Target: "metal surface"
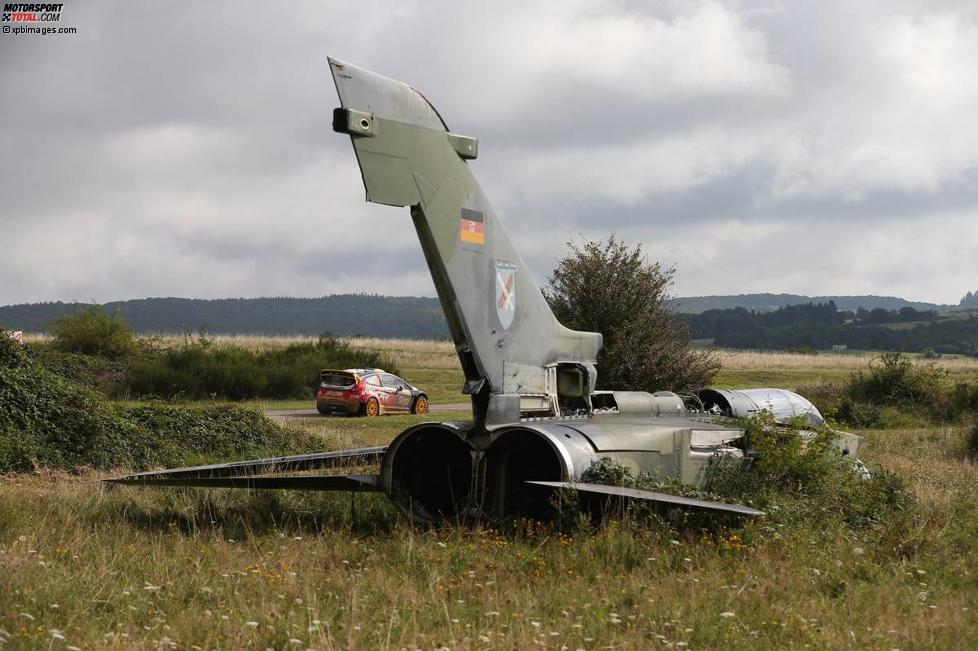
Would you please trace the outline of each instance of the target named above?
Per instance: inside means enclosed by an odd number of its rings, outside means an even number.
[[[404,83],[344,62],[334,58],[328,59],[336,83],[336,87],[342,106],[356,108],[369,115],[376,117],[439,131],[448,131],[447,126],[432,106],[420,93]]]
[[[379,476],[375,475],[284,476],[206,477],[185,477],[175,478],[169,477],[157,478],[135,475],[106,481],[109,483],[147,487],[176,487],[261,489],[332,491],[362,492],[382,490],[379,484]]]
[[[677,394],[620,391],[595,392],[597,355],[603,342],[600,333],[571,331],[558,322],[478,184],[468,163],[479,153],[476,139],[451,133],[428,100],[406,84],[330,58],[329,64],[342,106],[333,112],[333,129],[350,136],[369,202],[410,207],[410,214],[443,309],[465,377],[464,393],[471,395],[473,421],[464,423],[422,423],[404,430],[389,446],[142,473],[114,480],[122,484],[246,488],[291,488],[315,490],[383,490],[393,503],[415,520],[458,520],[470,517],[547,517],[553,488],[573,488],[591,493],[750,516],[762,514],[746,506],[674,496],[652,491],[577,482],[598,459],[609,458],[634,472],[673,478],[687,485],[702,486],[710,464],[744,461],[744,428],[728,420],[752,416],[767,408],[780,423],[801,416],[819,427],[822,415],[803,397],[781,389],[707,390],[698,395],[710,412],[691,414]],[[380,475],[272,477],[271,473],[380,462]],[[842,435],[838,453],[852,457],[861,448],[862,437]],[[394,217],[388,230],[398,228]]]
[[[577,332],[564,327],[555,318],[523,260],[514,247],[466,161],[456,149],[457,139],[446,131],[443,123],[424,97],[410,86],[331,58],[330,66],[344,112],[369,113],[376,124],[369,137],[351,127],[351,119],[334,118],[334,129],[349,134],[359,163],[368,201],[410,207],[415,227],[465,373],[467,393],[472,394],[475,421],[485,421],[492,401],[494,422],[519,421],[520,399],[490,398],[504,395],[505,362],[536,368],[543,374],[550,365],[571,361],[585,368],[588,393],[593,390],[596,377],[594,364],[602,339],[599,333]]]
[[[704,389],[696,393],[707,409],[715,406],[720,413],[736,418],[748,418],[756,415],[765,410],[772,414],[776,422],[787,423],[797,418],[805,418],[813,427],[820,427],[825,424],[823,417],[811,402],[796,393],[782,389],[764,388],[735,390],[723,389]]]
[[[529,481],[530,484],[555,488],[564,488],[597,494],[664,503],[680,507],[723,512],[752,517],[763,516],[764,512],[741,505],[708,500],[704,500],[677,496],[659,492],[633,488],[587,483],[537,481]]]
[[[138,473],[110,481],[125,483],[162,479],[215,478],[248,476],[257,473],[291,472],[335,467],[379,463],[387,447],[372,447],[356,449],[306,454],[219,464],[214,464]]]

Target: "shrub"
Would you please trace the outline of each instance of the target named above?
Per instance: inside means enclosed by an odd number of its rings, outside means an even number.
[[[870,479],[862,478],[849,458],[842,456],[835,447],[837,433],[825,427],[811,434],[804,434],[796,427],[775,424],[769,413],[763,412],[748,422],[745,438],[749,456],[744,468],[722,463],[714,466],[708,476],[706,487],[709,491],[751,504],[768,512],[768,519],[775,521],[809,521],[822,522],[832,520],[849,527],[873,526],[884,521],[895,512],[909,509],[912,500],[899,477],[887,472],[875,472]]]
[[[850,376],[843,389],[843,396],[836,409],[835,417],[839,420],[860,427],[899,427],[920,425],[928,421],[941,422],[951,421],[961,416],[964,411],[978,406],[978,387],[965,383],[952,385],[946,370],[938,368],[932,363],[917,364],[900,352],[882,353],[867,372],[860,371]]]
[[[109,359],[102,357],[60,351],[48,344],[30,344],[29,353],[34,363],[68,380],[90,388],[109,392],[124,379],[128,361],[124,359]]]
[[[561,489],[551,502],[560,527],[566,530],[582,529],[609,517],[624,518],[635,524],[649,525],[655,522],[663,525],[662,515],[668,515],[671,523],[699,529],[712,528],[719,523],[730,521],[727,517],[713,513],[678,510],[666,504],[641,500],[631,500],[614,496],[597,495],[572,489]],[[582,474],[580,482],[642,489],[691,498],[719,501],[726,501],[724,496],[686,485],[671,477],[658,476],[643,472],[636,477],[629,467],[610,457],[601,457],[593,462]]]
[[[204,335],[185,337],[183,344],[171,349],[159,349],[133,359],[120,392],[140,396],[156,396],[168,398],[220,398],[236,400],[255,398],[307,398],[313,396],[321,367],[355,368],[382,367],[393,373],[399,372],[390,360],[377,352],[352,349],[349,345],[331,336],[323,336],[315,343],[295,343],[283,348],[255,352],[232,346],[216,346]]]
[[[559,261],[549,280],[544,294],[556,318],[568,328],[602,333],[605,344],[598,358],[598,388],[684,391],[707,386],[721,366],[713,351],[695,351],[690,349],[691,334],[687,322],[676,318],[666,305],[667,291],[672,283],[674,269],[648,263],[640,246],[630,249],[613,235],[605,241],[587,241],[580,247],[569,241],[570,254]]]
[[[146,460],[136,465],[160,464],[166,465],[210,462],[214,460],[248,457],[259,457],[318,451],[324,448],[323,441],[300,431],[282,428],[258,411],[230,405],[213,405],[198,407],[182,407],[154,404],[149,405],[114,407],[115,414],[145,431],[148,435],[147,442],[156,447],[152,452],[143,454]]]
[[[4,366],[10,368],[18,367],[25,362],[27,357],[23,346],[8,335],[11,331],[0,328],[0,366]]]
[[[115,359],[127,357],[136,350],[136,340],[132,330],[119,314],[109,315],[99,305],[92,305],[84,310],[58,319],[52,327],[53,343],[58,350]]]
[[[844,392],[844,386],[830,383],[828,384],[801,386],[795,389],[795,392],[801,395],[810,401],[823,416],[827,418],[838,418],[837,413],[845,397]]]
[[[313,436],[282,429],[256,412],[236,407],[216,406],[189,409],[162,406],[134,407],[111,407],[97,394],[27,360],[17,366],[0,365],[0,472],[23,471],[39,467],[70,468],[77,466],[104,468],[123,466],[138,468],[161,465],[183,465],[204,460],[213,461],[313,450],[322,447]]]

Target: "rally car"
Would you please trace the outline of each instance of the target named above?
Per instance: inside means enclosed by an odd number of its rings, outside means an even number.
[[[375,416],[387,413],[408,413],[423,414],[428,412],[429,402],[427,394],[398,376],[376,368],[367,369],[347,369],[343,370],[323,369],[320,374],[320,386],[317,393],[317,410],[322,414],[337,414]]]

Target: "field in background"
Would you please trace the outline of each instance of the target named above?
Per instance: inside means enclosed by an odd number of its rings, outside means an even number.
[[[798,387],[842,382],[854,371],[867,369],[879,353],[861,351],[805,353],[729,350],[717,350],[723,368],[714,379],[713,386],[727,388],[775,387],[793,389]],[[341,339],[355,349],[380,351],[390,356],[405,379],[427,391],[433,404],[456,403],[467,399],[461,392],[464,380],[453,343],[445,340],[417,340],[355,337]],[[293,343],[315,342],[317,338],[309,336],[216,335],[211,337],[215,346],[233,346],[255,351],[281,348]],[[959,380],[978,380],[978,358],[945,355],[935,360],[927,360],[948,371],[951,378]],[[248,403],[264,409],[309,408],[309,401],[295,400],[255,400]],[[176,345],[183,341],[183,336],[165,335],[161,338],[170,345]],[[46,341],[50,339],[47,335],[26,334],[27,341]]]
[[[783,529],[761,520],[740,529],[711,534],[616,527],[569,537],[529,525],[516,534],[452,526],[429,529],[411,527],[380,496],[212,491],[102,490],[97,481],[106,474],[37,473],[0,477],[0,648],[218,649],[414,649],[780,648],[971,649],[978,646],[978,486],[975,463],[964,458],[964,427],[867,431],[866,462],[899,473],[919,502],[919,515],[904,529],[843,530],[798,524]],[[838,379],[869,364],[872,355],[801,355],[721,352],[725,366],[721,379],[745,386],[794,386]],[[408,379],[456,402],[462,376],[450,343],[354,339],[350,344],[388,351]],[[305,418],[289,422],[322,438],[325,449],[384,444],[422,417],[394,416],[379,419]],[[281,346],[297,338],[217,337],[217,345]],[[938,363],[961,377],[978,375],[978,360],[941,359]],[[465,414],[434,414],[445,421]]]

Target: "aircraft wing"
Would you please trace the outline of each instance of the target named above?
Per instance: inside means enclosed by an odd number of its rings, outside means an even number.
[[[266,476],[270,473],[292,472],[380,463],[387,447],[364,448],[297,455],[144,472],[107,480],[107,482],[126,485],[266,488],[289,488],[311,490],[376,490],[362,487],[372,483],[364,479],[365,475],[333,476],[302,476],[296,477]]]
[[[754,517],[764,515],[763,512],[742,505],[683,497],[654,491],[625,487],[600,484],[553,481],[526,481],[530,484],[555,488],[567,488],[584,492],[633,499],[637,499],[674,505],[679,507],[731,513],[738,515]]]
[[[197,477],[140,477],[138,474],[106,481],[111,483],[149,487],[187,487],[212,488],[276,489],[363,492],[382,490],[379,481],[380,475],[273,476]]]

